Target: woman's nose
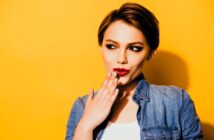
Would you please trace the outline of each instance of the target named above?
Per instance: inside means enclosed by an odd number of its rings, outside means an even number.
[[[119,51],[117,62],[121,64],[125,64],[128,63],[127,57],[125,51],[121,51],[120,53]]]

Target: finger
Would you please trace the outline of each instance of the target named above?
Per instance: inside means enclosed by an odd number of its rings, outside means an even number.
[[[118,84],[118,79],[116,77],[113,81],[112,85],[111,85],[109,90],[109,94],[112,94],[110,95],[114,94],[114,92]]]
[[[113,80],[111,81],[113,81],[111,85],[110,84],[109,88],[106,89],[100,98],[105,102],[109,102],[108,101],[111,97],[112,99],[112,95],[113,97],[118,84],[118,79],[116,78]]]
[[[112,80],[118,79],[117,76],[118,74],[115,72],[114,71]]]
[[[103,87],[103,91],[100,95],[100,99],[103,100],[108,100],[108,98],[111,98],[106,96],[110,96],[108,95],[112,96],[113,93],[115,89],[117,84],[114,82],[117,82],[117,77],[116,79],[117,73],[115,72],[113,72],[109,79],[109,81],[107,85],[108,86]]]
[[[114,81],[115,80],[111,79],[108,84],[107,87],[108,88],[110,89]]]
[[[106,87],[108,83],[108,79],[107,79],[103,82],[102,87]]]
[[[118,96],[119,92],[119,89],[117,87],[114,93],[111,97],[110,99],[109,97],[109,100],[106,105],[107,106],[112,106],[114,102],[115,101],[117,96]]]
[[[116,86],[117,88],[118,82],[117,73],[113,73],[113,77],[111,81],[110,81],[108,86],[109,94],[113,94],[115,90]]]
[[[116,78],[117,74],[116,72],[113,72],[110,78],[110,80],[107,87],[108,87],[108,88],[112,86],[113,83],[115,78]]]
[[[111,79],[115,79],[117,77],[117,73],[115,72],[113,72],[111,76]]]
[[[97,98],[101,98],[99,97],[102,96],[102,95],[105,91],[108,86],[109,80],[110,82],[111,74],[112,73],[108,72],[107,76],[101,88],[96,96]]]
[[[117,87],[112,97],[112,98],[114,101],[119,93],[119,89]]]
[[[115,72],[113,72],[113,74],[114,78],[118,78],[118,74]]]
[[[111,72],[108,72],[108,76],[107,76],[105,81],[104,82],[103,86],[101,87],[106,88],[110,80],[112,75]]]
[[[94,92],[92,87],[91,89],[90,87],[88,98],[86,103],[86,107],[88,105],[91,100],[92,100]]]
[[[103,91],[100,95],[100,99],[103,100],[104,99],[105,100],[109,98],[108,96],[112,96],[110,95],[114,93],[109,93],[113,90],[110,89],[115,88],[113,85],[114,84],[114,80],[112,79],[111,79],[106,87],[105,87],[101,90]]]
[[[96,96],[95,95],[94,100],[99,99],[102,94],[104,90],[103,88],[102,88],[98,90]]]

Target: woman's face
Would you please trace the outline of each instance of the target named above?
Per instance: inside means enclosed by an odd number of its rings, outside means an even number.
[[[124,85],[128,83],[140,75],[143,64],[149,54],[149,47],[147,43],[146,39],[143,33],[138,29],[124,22],[124,21],[119,20],[114,22],[107,28],[107,29],[104,34],[101,50],[102,55],[106,72],[112,72],[117,68],[121,69],[120,68],[126,69],[129,71],[117,71],[117,72],[120,76],[119,81],[119,85]]]

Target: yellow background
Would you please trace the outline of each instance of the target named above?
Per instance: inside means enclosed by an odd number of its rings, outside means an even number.
[[[0,3],[0,140],[55,140],[64,139],[66,129],[66,125],[69,113],[74,100],[79,96],[86,94],[91,87],[98,90],[105,76],[105,72],[101,56],[99,52],[97,40],[97,31],[100,23],[106,14],[112,10],[119,7],[126,0],[107,0],[109,1],[93,0],[87,1],[80,0],[76,1],[72,0],[1,0]],[[144,68],[145,75],[149,81],[158,84],[173,84],[186,89],[194,101],[199,116],[202,122],[206,138],[210,139],[214,139],[214,101],[214,78],[213,74],[214,68],[213,64],[214,56],[214,2],[211,0],[182,0],[178,1],[166,0],[157,1],[145,0],[135,0],[134,2],[138,2],[154,12],[160,22],[160,43],[158,55]]]

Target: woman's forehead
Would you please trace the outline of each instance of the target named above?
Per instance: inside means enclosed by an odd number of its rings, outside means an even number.
[[[143,34],[140,30],[133,26],[128,24],[123,21],[116,21],[114,22],[107,28],[105,33],[104,36],[104,41],[109,40],[113,40],[119,42],[137,42],[141,41],[143,43],[145,42],[145,38]]]

